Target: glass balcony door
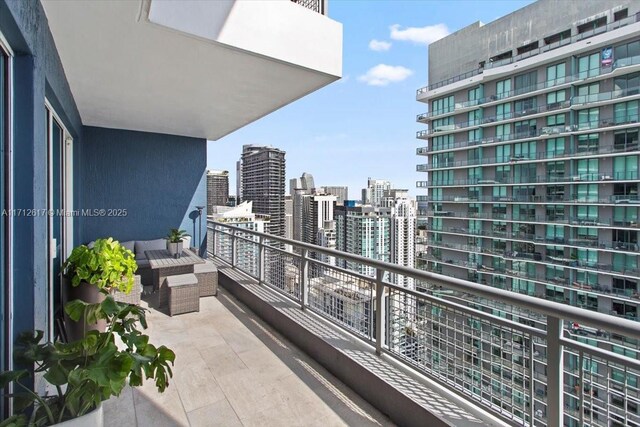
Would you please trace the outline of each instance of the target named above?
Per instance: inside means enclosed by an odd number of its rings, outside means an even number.
[[[72,216],[72,139],[59,118],[47,102],[46,111],[47,140],[48,152],[48,221],[49,249],[48,253],[49,269],[48,302],[49,335],[51,339],[55,339],[55,329],[56,319],[61,319],[62,311],[61,267],[69,253],[73,243]]]

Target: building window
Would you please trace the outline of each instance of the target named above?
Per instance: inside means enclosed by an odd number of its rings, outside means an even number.
[[[547,181],[552,182],[565,181],[565,161],[555,161],[553,162],[549,162],[546,164],[547,172]]]
[[[563,40],[569,39],[571,36],[571,29],[567,29],[567,30],[548,36],[544,38],[544,41],[546,45],[554,44],[555,43],[560,43],[560,45]]]
[[[607,18],[608,17],[604,16],[578,26],[577,28],[578,34],[581,34],[586,32],[595,30],[596,29],[606,25],[607,21]]]
[[[497,99],[501,99],[509,96],[511,89],[511,80],[509,79],[504,79],[506,80],[499,81],[497,82],[496,87],[496,93]]]
[[[451,115],[450,117],[443,118],[435,120],[432,123],[432,128],[434,132],[453,130],[454,128],[454,119]]]
[[[582,79],[599,75],[600,71],[600,56],[599,52],[597,52],[592,54],[580,57],[578,60],[578,78]]]
[[[526,114],[533,113],[537,105],[537,101],[536,97],[529,97],[515,102],[514,109],[516,113],[516,116]]]
[[[480,124],[481,112],[480,110],[475,110],[468,112],[468,122],[469,126],[476,126]]]
[[[452,148],[454,143],[454,135],[450,134],[448,135],[443,135],[435,136],[431,138],[432,148],[435,151]]]
[[[538,41],[536,41],[517,48],[517,54],[520,55],[538,49],[539,45]]]
[[[629,272],[634,272],[637,268],[637,256],[618,252],[613,252],[613,270],[620,273]]]
[[[505,120],[511,118],[511,103],[506,103],[504,104],[500,104],[496,106],[496,120],[500,121],[501,120]]]
[[[548,94],[547,95],[547,107],[550,109],[557,108],[559,103],[564,102],[566,99],[566,91],[564,90],[559,90],[561,91],[552,92]]]
[[[622,59],[640,56],[640,39],[632,42],[621,45],[614,48],[614,58],[616,62]]]
[[[481,95],[481,89],[478,85],[478,87],[468,90],[468,101],[475,101],[480,99]]]
[[[565,154],[565,137],[560,138],[552,138],[547,140],[546,145],[546,158],[553,158]]]
[[[514,85],[515,93],[524,93],[529,90],[533,89],[537,82],[537,76],[538,72],[537,71],[532,71],[525,74],[522,74],[514,77]]]
[[[640,93],[640,72],[637,72],[614,78],[614,89],[617,91],[623,91],[614,95],[615,96],[622,96],[635,95]]]
[[[599,161],[598,157],[593,159],[584,159],[578,160],[577,165],[577,174],[574,180],[594,180],[598,179],[599,165]]]
[[[618,206],[614,207],[613,221],[614,225],[633,226],[638,226],[638,207]]]
[[[577,187],[577,202],[598,202],[598,184],[578,184]]]
[[[501,138],[505,137],[511,134],[511,124],[504,124],[502,125],[497,125],[495,129],[495,136],[501,140]]]
[[[599,108],[591,108],[587,109],[578,111],[578,129],[580,130],[597,128],[599,125]]]
[[[511,146],[509,145],[504,145],[500,146],[496,146],[496,162],[499,163],[504,163],[509,161],[511,156]]]
[[[591,134],[583,134],[578,136],[578,153],[589,152],[594,152],[598,151],[599,143],[599,134],[595,133]]]
[[[628,17],[628,9],[626,8],[613,13],[614,14],[614,22],[619,21]]]
[[[596,206],[581,205],[576,207],[576,213],[578,221],[581,224],[595,222],[598,218],[598,207]]]
[[[551,222],[563,220],[565,219],[565,205],[547,205],[546,210],[546,220]]]
[[[614,124],[620,124],[636,122],[638,121],[638,109],[639,101],[635,100],[621,103],[614,104]]]
[[[559,114],[547,116],[546,119],[547,126],[561,126],[565,124],[566,122],[566,114],[562,113],[564,114]]]
[[[563,62],[558,64],[552,65],[547,67],[546,72],[546,86],[549,87],[564,83],[566,74],[566,64]]]
[[[617,180],[634,180],[638,179],[638,155],[630,156],[615,157],[613,167],[613,178]]]
[[[537,136],[537,119],[532,119],[530,120],[522,121],[514,123],[515,135],[533,136]]]
[[[450,112],[454,110],[455,106],[454,100],[454,96],[452,95],[447,97],[437,99],[432,101],[431,108],[432,114],[441,114]]]

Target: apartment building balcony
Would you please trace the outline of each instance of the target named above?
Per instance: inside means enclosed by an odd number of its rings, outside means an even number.
[[[282,335],[298,344],[295,337],[282,331],[288,328],[281,316],[284,311],[288,318],[313,318],[313,333],[322,333],[323,339],[301,337],[301,348],[331,364],[323,354],[326,341],[341,342],[326,331],[346,331],[356,340],[368,345],[369,350],[345,353],[371,355],[360,360],[371,370],[388,360],[439,384],[457,391],[463,400],[456,408],[466,405],[489,413],[508,423],[562,426],[571,420],[580,423],[592,415],[584,411],[587,403],[608,413],[615,413],[632,423],[640,421],[633,405],[619,405],[618,392],[626,402],[638,402],[638,389],[628,382],[620,389],[620,371],[633,378],[640,373],[640,363],[636,357],[623,356],[613,351],[605,336],[640,338],[636,322],[525,295],[515,293],[441,275],[376,261],[341,252],[210,222],[209,227],[209,252],[220,266],[223,286],[277,327]],[[584,394],[582,409],[571,410],[575,396],[575,378],[579,378],[587,390],[598,389],[597,395]],[[348,368],[342,368],[338,377],[368,399],[374,399],[378,392],[361,380],[359,388],[346,380]],[[445,264],[460,264],[484,274],[505,273],[507,269],[448,259]],[[589,345],[572,325],[579,324],[585,327],[581,331],[603,331],[598,336],[603,345]],[[387,281],[393,273],[415,279],[418,290],[404,288]],[[341,266],[342,262],[370,267],[375,273],[372,277]],[[438,257],[420,252],[417,257],[428,261],[443,262]],[[336,265],[319,261],[319,254],[334,257]],[[593,425],[608,425],[606,417],[602,415],[592,420]],[[411,377],[407,388],[422,387],[424,383]],[[519,315],[527,311],[540,321],[532,323]],[[237,251],[239,241],[255,249]],[[293,245],[294,252],[282,251],[283,244]],[[377,403],[376,408],[385,412]]]
[[[104,403],[104,427],[163,425],[161,426],[193,426],[306,425],[394,425],[391,421],[338,380],[319,364],[276,331],[224,289],[220,289],[217,297],[200,298],[200,311],[172,317],[157,309],[156,294],[144,297],[143,306],[148,309],[147,320],[149,327],[146,331],[152,342],[165,344],[176,352],[176,361],[173,378],[165,393],[158,393],[152,383],[147,382],[140,388],[126,388],[120,396]]]
[[[491,146],[502,145],[507,142],[513,142],[529,140],[543,140],[560,136],[575,135],[598,132],[621,130],[636,126],[638,122],[638,114],[628,115],[603,119],[595,120],[578,124],[557,126],[547,126],[540,129],[533,128],[528,131],[524,132],[481,138],[465,141],[455,142],[442,147],[436,147],[428,145],[429,152],[433,154],[441,152],[447,152],[467,150],[473,148],[478,145],[487,146]],[[416,133],[417,139],[431,140],[429,130],[423,130]]]
[[[443,169],[461,169],[479,166],[496,166],[511,165],[516,162],[519,163],[543,163],[550,160],[554,161],[560,159],[565,159],[569,160],[583,158],[583,157],[596,158],[608,157],[611,155],[627,155],[631,153],[639,151],[640,147],[636,141],[631,143],[623,145],[606,145],[595,147],[590,147],[579,149],[569,149],[558,151],[543,151],[537,152],[533,155],[526,155],[503,157],[484,157],[476,159],[466,160],[455,160],[434,161],[430,164],[423,166],[424,171]],[[427,147],[421,147],[416,150],[416,155],[428,155],[429,151]]]
[[[534,49],[528,52],[498,61],[487,61],[483,66],[421,88],[416,91],[416,100],[426,102],[451,90],[457,90],[472,85],[481,83],[485,79],[490,79],[507,69],[512,70],[521,70],[532,66],[541,61],[566,55],[565,49],[556,49],[573,44],[573,51],[591,49],[596,46],[608,43],[611,39],[623,34],[631,34],[638,28],[640,19],[636,16],[631,16],[623,19],[581,34]],[[616,60],[609,69],[599,69],[568,76],[557,80],[558,84],[577,83],[589,78],[600,78],[604,75],[616,74],[616,70],[627,67],[635,67],[640,65],[640,57],[631,57]],[[554,86],[554,83],[544,83],[501,94],[491,95],[479,100],[478,105],[489,102],[501,101],[510,97],[521,95]],[[595,38],[588,41],[583,41],[591,36]],[[531,58],[540,55],[538,58]]]

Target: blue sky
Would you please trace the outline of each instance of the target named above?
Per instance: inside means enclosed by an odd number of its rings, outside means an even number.
[[[426,179],[426,174],[415,172],[416,165],[426,159],[415,155],[415,151],[423,142],[415,138],[415,132],[425,128],[414,120],[417,114],[427,111],[427,105],[415,101],[415,91],[427,83],[427,44],[429,40],[458,30],[478,20],[487,23],[529,4],[531,0],[418,1],[331,0],[329,4],[329,16],[343,24],[343,78],[217,141],[208,143],[208,168],[230,170],[230,193],[235,194],[235,162],[239,159],[243,143],[271,145],[286,151],[287,193],[289,178],[299,177],[304,171],[314,175],[316,185],[348,185],[351,199],[360,199],[360,189],[366,186],[367,177],[390,180],[395,188],[408,188],[413,196],[423,193],[415,188],[415,181]]]

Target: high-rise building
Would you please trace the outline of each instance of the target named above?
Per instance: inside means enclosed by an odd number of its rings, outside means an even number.
[[[236,163],[236,204],[238,205],[243,201],[242,196],[242,166],[241,168],[242,163],[240,159]]]
[[[336,196],[315,194],[316,195],[302,195],[303,207],[302,211],[303,215],[301,240],[307,243],[318,245],[318,230],[324,228],[326,223],[332,223],[334,220],[334,208],[336,204]]]
[[[381,209],[370,206],[358,206],[345,202],[345,205],[336,207],[334,212],[336,224],[336,249],[342,251],[386,262],[390,261],[390,215],[388,209]],[[339,266],[356,271],[362,274],[375,276],[375,268],[339,259]]]
[[[413,268],[415,267],[415,257],[416,251],[415,247],[416,231],[416,209],[414,201],[409,198],[407,189],[391,189],[384,192],[384,196],[382,201],[382,205],[391,210],[390,229],[390,262],[403,266]],[[391,278],[391,282],[403,286],[414,289],[414,280],[410,278],[393,274]]]
[[[292,199],[292,238],[295,240],[302,241],[303,225],[304,218],[303,207],[304,196],[313,194],[315,191],[313,176],[311,174],[304,172],[300,178],[296,178],[290,179],[290,195]]]
[[[229,175],[228,171],[210,170],[207,173],[207,212],[213,212],[213,206],[224,206],[228,205],[229,199]]]
[[[252,201],[254,213],[270,216],[270,222],[267,227],[267,232],[279,236],[284,236],[285,230],[285,152],[276,148],[268,146],[244,145],[242,153],[240,166],[242,190],[242,201]]]
[[[384,191],[391,189],[391,183],[385,180],[373,179],[369,177],[367,183],[367,187],[362,190],[362,204],[369,204],[375,207],[381,206],[383,195],[384,197]]]
[[[328,194],[336,196],[336,204],[339,206],[343,205],[344,201],[348,199],[348,186],[324,186],[318,188],[318,193],[324,194]]]
[[[418,181],[418,188],[428,188],[428,254],[423,254],[429,270],[450,276],[634,320],[639,318],[639,249],[638,242],[639,130],[640,55],[639,2],[626,0],[581,2],[541,0],[484,26],[478,22],[429,45],[428,86],[417,91],[417,99],[430,107],[416,119],[429,126],[416,136],[428,142],[416,152],[428,157],[428,163],[418,165],[417,170],[427,172],[427,181]],[[593,381],[582,387],[584,369],[576,369],[564,377],[565,388],[578,391],[565,394],[565,425],[580,425],[581,394],[599,397],[601,407],[625,409],[624,399],[615,400],[613,387]],[[622,384],[639,380],[591,361],[587,373],[600,378],[619,378]],[[492,402],[515,414],[510,408],[516,395],[501,389],[492,395]],[[504,366],[493,370],[477,365],[465,375],[504,375]],[[637,358],[636,344],[623,339],[613,348]],[[625,420],[607,409],[610,425],[628,425]],[[566,366],[580,366],[577,354],[565,354]],[[538,322],[523,312],[508,314],[527,322]],[[532,386],[538,396],[545,396],[544,386],[536,381]],[[516,357],[516,351],[493,350],[494,354]],[[604,339],[589,339],[590,343],[612,348]],[[477,343],[477,348],[491,353],[491,343]],[[545,372],[545,367],[536,363],[531,372]],[[535,414],[544,409],[535,402]],[[483,306],[498,308],[486,300]]]

